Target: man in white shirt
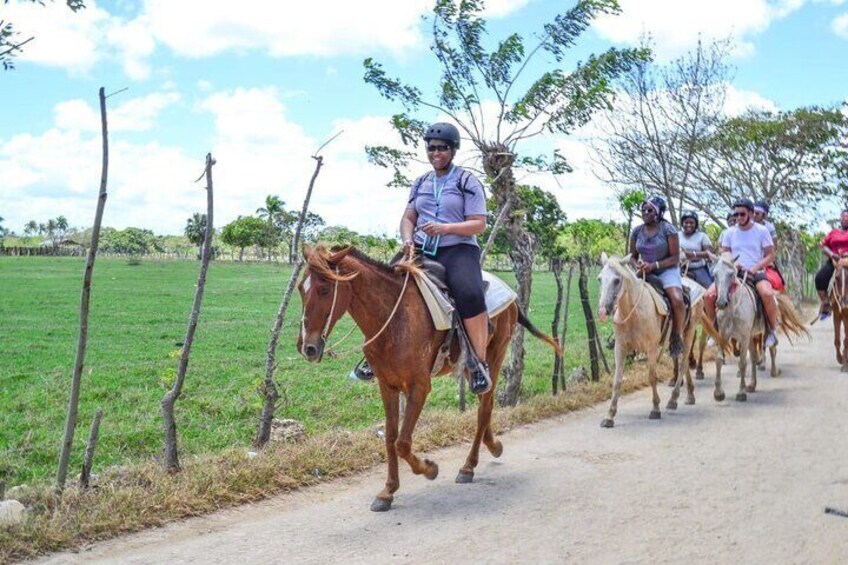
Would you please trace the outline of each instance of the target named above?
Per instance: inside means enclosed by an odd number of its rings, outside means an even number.
[[[735,227],[727,232],[721,243],[721,251],[737,256],[737,268],[748,272],[748,279],[755,281],[756,289],[761,298],[768,328],[764,343],[766,347],[777,345],[776,330],[778,326],[778,308],[773,288],[765,275],[765,268],[771,264],[774,258],[774,243],[766,227],[756,222],[753,217],[754,205],[749,199],[744,198],[734,203]],[[716,289],[713,284],[705,297],[705,308],[711,320],[715,318]]]

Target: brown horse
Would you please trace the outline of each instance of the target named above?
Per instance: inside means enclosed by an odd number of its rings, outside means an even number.
[[[834,270],[833,281],[829,295],[834,327],[834,343],[837,361],[841,366],[841,372],[848,372],[848,259],[843,259],[834,262]]]
[[[418,269],[412,262],[402,262],[392,267],[374,260],[352,247],[328,250],[319,245],[314,250],[305,245],[304,254],[307,267],[299,287],[303,308],[301,331],[297,344],[298,350],[310,362],[321,362],[328,336],[339,318],[347,311],[369,341],[363,350],[378,382],[386,416],[385,437],[388,471],[385,487],[371,504],[371,511],[389,511],[399,485],[398,456],[406,460],[414,474],[422,474],[430,480],[435,479],[439,470],[436,463],[418,457],[412,450],[413,431],[431,388],[431,370],[446,332],[436,330],[422,295],[415,284],[405,284],[405,278]],[[471,483],[478,462],[480,443],[484,443],[493,456],[499,457],[503,450],[501,442],[494,437],[490,424],[497,379],[516,323],[520,323],[535,336],[547,342],[560,354],[556,341],[537,330],[513,303],[490,321],[495,330],[490,334],[486,357],[493,383],[492,390],[479,398],[476,434],[467,458],[455,481],[459,483]],[[437,375],[450,373],[459,357],[459,347],[454,345],[447,361]],[[402,392],[406,398],[406,407],[399,435],[399,396]]]

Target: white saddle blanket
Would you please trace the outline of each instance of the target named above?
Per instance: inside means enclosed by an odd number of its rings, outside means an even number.
[[[415,281],[428,307],[436,329],[442,331],[451,329],[454,308],[430,279],[425,276],[415,276]],[[482,271],[483,280],[488,283],[485,296],[487,311],[490,318],[495,317],[517,298],[517,294],[502,280],[489,272]]]

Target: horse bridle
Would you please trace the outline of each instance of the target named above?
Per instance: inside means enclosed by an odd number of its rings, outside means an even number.
[[[320,337],[326,351],[332,352],[333,348],[337,347],[351,336],[357,326],[355,325],[339,340],[330,347],[326,347],[329,331],[337,301],[339,281],[337,267],[334,271],[336,275],[334,278],[333,300]],[[336,357],[340,357],[364,348],[378,338],[386,329],[396,313],[403,297],[408,284],[410,274],[408,270],[405,276],[403,285],[392,311],[383,325],[376,334],[364,342],[361,346],[344,351],[340,353],[332,353]],[[305,316],[302,316],[302,327],[305,327]]]

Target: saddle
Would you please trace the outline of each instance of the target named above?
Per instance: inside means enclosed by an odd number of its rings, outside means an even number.
[[[423,276],[415,275],[413,277],[426,304],[436,330],[447,332],[440,347],[431,371],[431,376],[436,375],[444,366],[448,359],[452,344],[459,338],[460,358],[464,358],[469,366],[478,362],[473,355],[468,355],[472,349],[453,299],[449,294],[446,279],[446,268],[441,264],[420,254],[414,259],[423,272]],[[491,319],[498,315],[517,299],[517,294],[504,282],[493,274],[482,271],[486,307],[489,318],[489,332],[493,333],[494,329]],[[390,261],[390,265],[396,264],[404,254],[400,252]]]

